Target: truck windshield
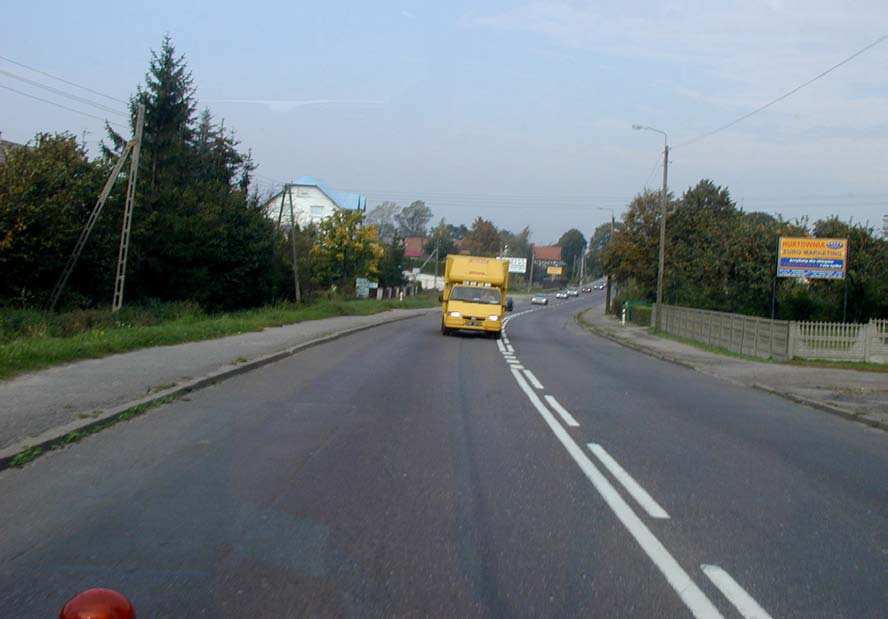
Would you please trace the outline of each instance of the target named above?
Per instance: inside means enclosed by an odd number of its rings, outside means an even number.
[[[489,288],[469,286],[455,286],[452,290],[449,299],[459,301],[490,304],[499,304],[501,299],[500,292],[497,288]]]

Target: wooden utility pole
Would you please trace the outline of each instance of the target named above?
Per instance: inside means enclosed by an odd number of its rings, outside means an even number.
[[[132,153],[122,228],[117,268],[115,279],[115,288],[112,306],[112,312],[117,312],[121,308],[123,301],[126,267],[134,201],[144,124],[145,106],[140,103],[137,114],[136,131]]]
[[[530,257],[531,264],[530,267],[530,275],[528,283],[528,291],[530,291],[533,285],[534,265],[534,247],[531,243],[530,250],[531,248]]]
[[[297,304],[301,302],[301,293],[298,268],[296,241],[295,235],[296,233],[296,223],[294,215],[294,211],[292,201],[292,190],[288,185],[286,194],[288,198],[291,221],[291,228],[290,232],[291,242],[291,249],[293,266],[294,288],[294,299]],[[282,207],[283,205],[283,195],[282,197]]]

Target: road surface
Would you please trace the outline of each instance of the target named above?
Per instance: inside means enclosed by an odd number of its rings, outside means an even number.
[[[572,320],[577,311],[601,301],[599,292],[538,309],[517,302],[503,343],[472,336],[442,337],[435,316],[402,321],[334,341],[188,396],[18,469],[1,472],[0,616],[49,617],[76,591],[104,585],[128,594],[142,617],[376,616],[407,615],[461,616],[753,617],[880,617],[888,607],[888,438],[885,433],[650,358],[584,332]]]

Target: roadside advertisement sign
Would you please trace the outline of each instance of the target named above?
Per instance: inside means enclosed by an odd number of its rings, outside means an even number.
[[[501,257],[498,259],[509,261],[509,273],[518,273],[522,274],[526,273],[527,267],[527,259],[519,257]]]
[[[548,266],[547,269],[547,275],[557,275],[559,276],[563,274],[563,267],[559,266]]]
[[[847,268],[847,261],[848,243],[847,239],[827,238],[815,238],[781,237],[779,240],[778,255],[777,276],[787,278],[826,279],[844,279]]]

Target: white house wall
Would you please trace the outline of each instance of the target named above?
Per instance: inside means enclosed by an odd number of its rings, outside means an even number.
[[[284,207],[283,222],[289,222],[290,199],[292,198],[294,216],[298,225],[303,228],[312,223],[316,224],[328,217],[332,216],[337,207],[325,194],[316,187],[306,186],[292,186],[289,190],[289,197],[286,193],[274,200],[270,214],[274,217],[278,216],[282,198]]]

